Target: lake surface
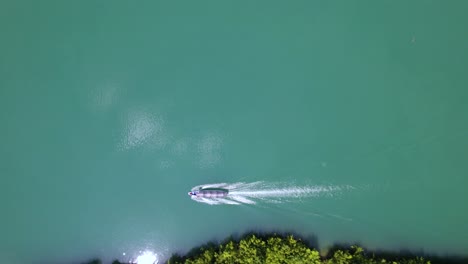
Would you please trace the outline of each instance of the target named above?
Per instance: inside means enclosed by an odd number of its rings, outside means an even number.
[[[336,242],[359,243],[372,249],[409,249],[441,254],[460,254],[468,252],[468,177],[468,31],[468,1],[368,1],[354,3],[349,1],[245,2],[232,1],[142,2],[120,1],[3,1],[0,5],[0,206],[0,256],[5,263],[67,263],[92,258],[131,260],[147,251],[152,251],[160,262],[176,251],[183,253],[202,243],[251,230],[293,231],[307,237],[315,237],[322,249]],[[190,199],[186,194],[195,186],[225,182],[239,196],[215,205]]]

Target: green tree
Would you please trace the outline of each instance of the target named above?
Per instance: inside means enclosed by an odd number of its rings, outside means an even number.
[[[217,263],[223,264],[227,264],[238,263],[238,259],[237,246],[232,240],[225,245],[220,245],[219,250],[219,252],[215,254],[216,262]]]
[[[195,255],[189,258],[183,256],[173,255],[168,262],[170,264],[178,264],[182,263],[193,264],[254,264],[258,263],[281,264],[376,264],[380,263],[399,264],[431,264],[422,258],[415,258],[389,261],[385,259],[367,255],[362,247],[353,246],[348,249],[336,249],[330,258],[321,258],[318,251],[309,247],[299,239],[297,239],[292,236],[283,237],[275,235],[268,237],[259,237],[255,235],[250,235],[237,242],[233,240],[218,246],[213,245],[197,249]]]

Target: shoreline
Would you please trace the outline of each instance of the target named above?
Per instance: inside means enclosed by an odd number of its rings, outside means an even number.
[[[456,255],[439,255],[426,252],[417,252],[402,248],[398,251],[384,250],[386,249],[368,250],[364,245],[344,243],[336,243],[329,247],[323,248],[318,247],[317,239],[312,236],[307,239],[293,232],[282,233],[270,232],[248,232],[240,236],[232,235],[219,242],[210,241],[191,249],[186,253],[174,252],[170,258],[155,263],[177,264],[182,263],[250,263],[285,263],[312,263],[316,264],[335,263],[391,263],[414,264],[442,263],[455,264],[468,263],[468,256]],[[80,264],[107,264],[97,259],[93,259]],[[122,262],[117,259],[108,263],[117,264],[130,264],[139,262]]]

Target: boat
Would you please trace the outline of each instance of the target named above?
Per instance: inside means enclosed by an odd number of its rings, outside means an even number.
[[[205,188],[203,189],[193,190],[187,193],[192,198],[223,198],[227,196],[229,192],[227,189],[217,188]]]

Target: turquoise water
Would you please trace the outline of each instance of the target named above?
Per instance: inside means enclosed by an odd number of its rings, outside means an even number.
[[[92,258],[131,260],[149,249],[162,261],[175,251],[184,252],[201,243],[252,230],[294,231],[307,237],[316,235],[320,247],[325,248],[335,242],[358,242],[370,248],[423,250],[434,253],[462,254],[468,251],[467,173],[468,169],[468,95],[466,70],[468,66],[467,1],[461,1],[329,1],[265,2],[205,1],[189,2],[69,1],[5,1],[0,4],[0,176],[0,256],[7,263],[68,262]],[[186,195],[196,185],[239,182],[260,184],[247,192],[264,191],[262,198],[244,193],[244,197],[255,202],[235,205],[197,203]],[[319,192],[299,192],[313,189]]]

